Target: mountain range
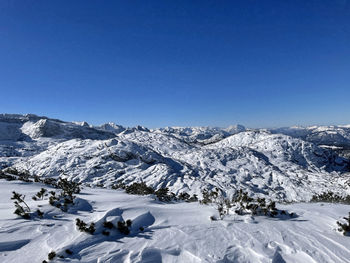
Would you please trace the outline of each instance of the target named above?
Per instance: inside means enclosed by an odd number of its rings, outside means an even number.
[[[9,167],[42,177],[57,177],[62,176],[94,187],[101,186],[108,188],[119,182],[129,184],[142,181],[155,188],[167,187],[174,193],[184,192],[200,195],[204,189],[218,188],[227,196],[232,195],[238,188],[281,201],[305,201],[310,199],[313,194],[329,191],[345,194],[350,194],[350,125],[335,126],[292,127],[273,129],[253,129],[238,125],[226,128],[208,127],[171,127],[152,129],[140,126],[128,128],[112,123],[94,126],[84,122],[68,122],[35,115],[0,114],[0,168],[6,171]]]

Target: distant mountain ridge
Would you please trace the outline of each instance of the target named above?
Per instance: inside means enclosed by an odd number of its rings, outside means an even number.
[[[349,159],[339,155],[339,149],[346,151],[350,135],[350,127],[340,126],[298,128],[262,129],[248,129],[241,125],[224,128],[198,127],[170,127],[155,129],[150,129],[140,126],[129,128],[111,123],[107,123],[100,126],[92,126],[85,122],[69,122],[32,115],[0,114],[0,168],[13,167],[39,176],[52,177],[62,176],[95,186],[102,185],[109,187],[117,182],[131,183],[142,181],[155,188],[167,187],[174,192],[185,192],[200,194],[203,189],[217,187],[228,195],[240,188],[275,199],[292,201],[299,200],[307,200],[314,193],[331,190],[344,194],[350,191]]]

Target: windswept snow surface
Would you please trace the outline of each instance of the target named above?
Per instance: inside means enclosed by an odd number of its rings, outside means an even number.
[[[275,218],[228,215],[223,220],[211,221],[210,216],[218,216],[215,206],[201,205],[197,203],[161,203],[148,196],[138,196],[128,195],[119,190],[85,188],[77,197],[84,201],[80,211],[67,213],[48,205],[47,200],[35,201],[30,199],[43,185],[26,183],[15,181],[8,182],[0,179],[0,262],[9,263],[31,263],[45,261],[52,250],[58,255],[63,255],[65,259],[55,258],[52,262],[82,262],[86,263],[101,262],[150,262],[154,263],[165,262],[214,262],[218,263],[237,262],[267,263],[296,262],[338,263],[350,261],[350,238],[342,235],[337,229],[336,221],[349,213],[349,205],[312,203],[303,203],[277,206],[281,209],[285,209],[298,215],[294,218]],[[40,205],[45,214],[43,219],[24,220],[13,215],[14,207],[10,197],[13,190],[26,195],[29,206],[33,209]],[[127,237],[117,232],[108,237],[101,234],[102,224],[105,220],[121,220],[132,219],[131,233]],[[75,224],[76,217],[88,223],[96,222],[96,233],[92,235],[77,231]],[[66,249],[72,251],[71,255],[65,253]],[[140,226],[144,227],[143,231],[138,230]]]
[[[95,127],[83,122],[67,122],[34,115],[21,115],[1,114],[0,119],[0,168],[12,166],[21,171],[26,171],[33,175],[45,177],[64,177],[94,186],[101,185],[108,187],[118,182],[129,184],[142,181],[155,188],[168,187],[174,193],[185,192],[200,195],[203,189],[220,188],[228,197],[241,187],[252,194],[267,196],[272,199],[288,201],[308,201],[313,194],[331,190],[342,195],[350,194],[349,159],[340,156],[330,147],[321,147],[304,136],[306,131],[320,131],[334,133],[334,129],[339,129],[350,138],[346,127],[322,127],[281,129],[281,133],[277,133],[278,130],[248,129],[240,125],[230,127],[225,129],[204,127],[173,127],[151,130],[140,126],[129,128],[110,123]],[[334,141],[333,146],[339,145],[338,137],[332,137]],[[290,132],[296,129],[304,132]]]

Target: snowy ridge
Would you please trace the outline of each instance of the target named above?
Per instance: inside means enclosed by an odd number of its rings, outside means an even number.
[[[350,148],[350,125],[345,125],[341,126],[321,126],[299,127],[291,127],[275,129],[270,130],[274,133],[280,133],[303,139],[307,141],[312,142],[318,145],[341,146],[347,149]]]
[[[92,185],[102,185],[108,188],[117,182],[131,183],[143,181],[154,188],[167,187],[175,193],[184,192],[200,195],[203,189],[217,187],[223,190],[228,197],[241,187],[251,193],[268,196],[273,199],[291,201],[309,200],[313,194],[331,190],[341,194],[350,193],[349,160],[339,156],[331,149],[322,148],[312,142],[303,140],[299,133],[292,136],[267,130],[248,130],[242,126],[236,126],[225,129],[204,127],[184,128],[177,127],[151,130],[144,127],[127,128],[111,123],[95,127],[84,123],[72,123],[31,115],[0,115],[0,163],[2,167],[13,166],[19,170],[24,170],[34,175],[49,177],[57,177],[63,175],[68,178]]]
[[[227,128],[221,128],[213,127],[215,128],[207,127],[170,127],[162,128],[154,130],[154,132],[158,132],[167,134],[172,135],[176,137],[191,143],[200,143],[205,144],[215,142],[229,136],[246,130],[245,126],[239,125],[234,126],[230,126]]]

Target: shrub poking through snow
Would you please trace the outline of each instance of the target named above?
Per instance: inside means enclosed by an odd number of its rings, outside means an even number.
[[[76,221],[76,225],[79,231],[85,232],[90,234],[93,235],[96,229],[95,228],[95,223],[91,222],[89,226],[83,221],[77,218]]]
[[[48,260],[53,260],[56,256],[56,252],[55,251],[51,251],[48,255]]]
[[[54,206],[55,206],[65,212],[68,210],[68,206],[70,205],[74,205],[74,201],[75,197],[74,194],[80,193],[80,184],[75,182],[69,181],[66,179],[60,179],[57,184],[57,187],[61,189],[61,193],[57,195],[56,192],[52,191],[50,192],[49,203]]]
[[[118,228],[119,232],[125,235],[128,235],[130,233],[130,229],[132,222],[129,218],[126,222],[122,221],[118,221],[117,226],[117,230]]]
[[[25,219],[30,219],[30,209],[26,202],[24,201],[25,197],[25,196],[14,191],[13,190],[13,195],[11,198],[11,200],[15,200],[14,202],[15,206],[16,210],[15,208],[14,214],[15,214]]]
[[[46,194],[47,190],[45,188],[41,188],[41,189],[36,195],[37,197],[42,199],[43,201],[43,199]]]
[[[175,194],[170,192],[169,194],[169,188],[160,188],[154,193],[158,200],[162,202],[169,202],[176,199]]]
[[[45,184],[50,185],[54,187],[57,187],[57,180],[54,178],[44,178],[42,179],[38,177],[34,177],[34,180],[38,180],[38,182],[41,182]]]
[[[125,189],[126,193],[130,194],[141,195],[147,195],[152,194],[154,193],[154,189],[150,187],[149,187],[143,182],[139,183],[134,183],[129,186],[126,186]]]
[[[203,199],[199,202],[202,204],[204,204],[215,203],[217,198],[218,198],[219,194],[219,192],[217,188],[215,191],[210,191],[206,189],[205,188],[202,192]]]
[[[217,205],[217,209],[220,219],[223,219],[226,214],[227,216],[232,209],[236,214],[241,215],[249,214],[257,216],[266,216],[275,217],[279,215],[284,216],[295,217],[294,213],[290,214],[283,210],[278,210],[274,201],[267,203],[265,198],[254,198],[249,196],[248,192],[245,192],[241,189],[239,190],[233,195],[232,200],[225,198],[219,188],[214,191],[210,191],[206,190],[202,191],[203,199],[199,202],[203,204],[214,203]]]
[[[107,221],[106,220],[103,224],[104,227],[110,229],[112,229],[114,226],[112,222]]]
[[[16,177],[8,174],[4,174],[6,173],[1,170],[0,171],[0,179],[4,179],[8,181],[11,181],[16,180]]]
[[[103,223],[103,227],[108,229],[111,230],[114,228],[115,228],[122,234],[126,235],[130,234],[131,224],[132,226],[132,221],[129,219],[125,221],[125,222],[121,220],[117,222],[117,226],[114,226],[112,222],[106,221]],[[101,233],[104,235],[108,236],[110,235],[110,231],[105,230]],[[144,228],[142,227],[139,228],[140,231],[144,231]]]
[[[69,181],[66,179],[60,178],[57,184],[58,188],[62,189],[63,194],[67,196],[73,196],[73,194],[79,194],[81,189],[80,188],[80,184],[76,182],[70,181]]]
[[[8,167],[3,170],[4,174],[5,174],[9,175],[18,180],[20,180],[26,182],[32,182],[29,178],[31,177],[30,173],[28,171],[24,170],[20,171],[16,169],[18,168],[12,167]]]
[[[181,192],[183,193],[181,193],[176,197],[180,200],[187,201],[190,199],[190,195],[187,193],[185,192]]]
[[[350,195],[344,196],[340,196],[330,191],[329,192],[325,192],[317,195],[313,195],[311,202],[320,202],[335,203],[339,203],[350,204]]]
[[[232,200],[233,202],[233,207],[235,208],[235,212],[240,215],[249,214],[259,216],[263,215],[267,216],[274,217],[280,214],[281,215],[287,215],[287,214],[284,210],[283,213],[276,208],[276,204],[273,200],[269,203],[266,202],[265,198],[259,198],[255,199],[249,196],[247,192],[243,192],[241,188],[234,196]]]
[[[37,201],[39,199],[43,200],[44,196],[48,195],[47,194],[47,190],[45,188],[41,188],[41,189],[36,195],[31,198],[35,201]]]
[[[343,218],[347,221],[344,223],[340,223],[342,222],[337,221],[338,226],[339,226],[338,230],[344,234],[346,236],[350,236],[350,211],[349,213],[349,217],[345,217]]]

